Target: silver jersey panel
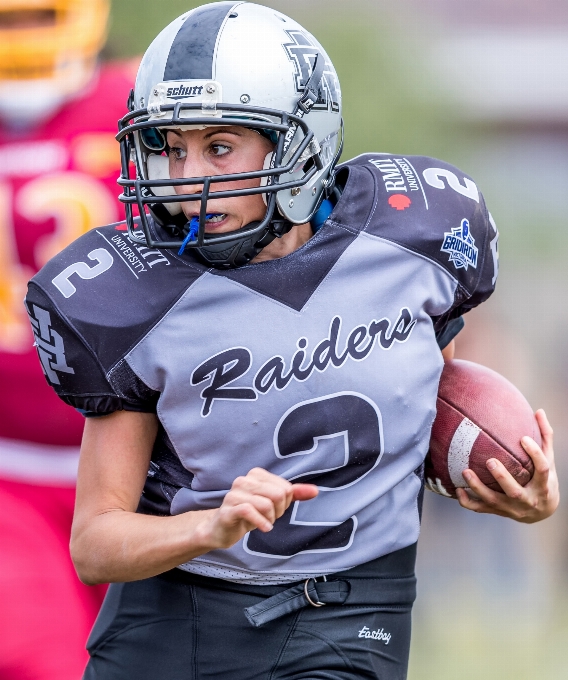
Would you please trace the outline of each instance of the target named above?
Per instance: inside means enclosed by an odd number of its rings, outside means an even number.
[[[224,277],[205,272],[128,355],[125,360],[146,385],[161,393],[157,413],[184,467],[194,475],[190,489],[181,489],[172,501],[172,514],[219,506],[235,478],[258,466],[291,480],[331,470],[316,499],[296,504],[271,545],[270,533],[257,538],[254,531],[230,549],[210,552],[181,567],[198,574],[259,583],[282,582],[348,569],[414,543],[419,533],[417,497],[422,482],[416,473],[426,456],[442,364],[431,319],[446,312],[452,305],[457,283],[441,266],[386,240],[361,232],[349,246],[300,312]],[[288,372],[294,355],[302,350],[307,354],[300,368],[310,365],[311,352],[330,336],[334,318],[341,319],[336,353],[343,357],[350,335],[355,350],[335,366],[329,361],[323,371],[315,368],[300,380],[293,378],[280,390],[274,383],[266,393],[254,389],[256,373],[271,359],[280,356]],[[247,399],[217,398],[208,403],[202,396],[216,375],[212,374],[193,385],[205,361],[233,348],[249,368],[224,389],[247,389]],[[350,449],[349,421],[345,426],[344,408],[359,414],[353,441],[369,427],[381,450],[353,473],[357,452]],[[295,414],[313,418],[312,446],[293,444]],[[294,538],[301,532],[321,527],[329,529],[327,537],[305,552]],[[337,411],[338,430],[318,434],[316,420]],[[375,337],[369,351],[371,333],[365,337],[363,327],[388,319],[388,330]],[[384,348],[396,327],[406,331],[406,338]],[[218,369],[222,375],[239,364],[236,359]],[[302,258],[302,247],[287,257]],[[307,432],[305,418],[297,427]],[[407,310],[407,322],[402,321],[401,310]],[[271,383],[269,372],[263,384]],[[286,451],[278,450],[285,441]]]

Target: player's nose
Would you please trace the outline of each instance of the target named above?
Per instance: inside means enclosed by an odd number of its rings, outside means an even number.
[[[185,159],[183,167],[183,177],[192,180],[204,178],[208,175],[208,169],[202,159],[197,155],[188,153]],[[190,183],[182,185],[184,190],[183,193],[193,194],[200,193],[203,189],[203,183],[202,181],[198,183]]]

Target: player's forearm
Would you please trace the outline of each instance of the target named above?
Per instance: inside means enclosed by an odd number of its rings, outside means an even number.
[[[204,529],[210,514],[216,510],[194,511],[171,517],[160,517],[144,515],[117,509],[97,515],[82,526],[75,526],[71,538],[71,555],[79,577],[83,582],[90,585],[112,582],[124,582],[148,578],[173,568],[215,548],[209,535]]]

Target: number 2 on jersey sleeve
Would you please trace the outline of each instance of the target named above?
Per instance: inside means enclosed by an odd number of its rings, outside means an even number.
[[[440,168],[428,168],[423,171],[423,176],[427,183],[431,186],[438,189],[446,189],[444,178],[447,182],[449,187],[458,193],[479,203],[479,192],[475,183],[470,179],[466,177],[462,178],[463,185],[458,177],[451,170]]]
[[[363,395],[351,392],[344,392],[297,404],[285,413],[276,428],[274,442],[276,455],[283,459],[294,456],[309,455],[316,451],[320,440],[343,436],[346,456],[342,465],[308,472],[288,479],[296,483],[312,483],[317,485],[321,493],[332,492],[336,493],[357,483],[378,465],[383,451],[381,417],[378,407],[369,399]],[[297,517],[299,502],[293,503],[280,519],[276,521],[272,530],[266,534],[256,530],[245,536],[244,547],[247,552],[275,558],[290,557],[297,554],[311,552],[330,552],[344,550],[351,546],[357,525],[356,515],[342,520],[341,495],[337,499],[337,515],[326,522],[299,521]]]

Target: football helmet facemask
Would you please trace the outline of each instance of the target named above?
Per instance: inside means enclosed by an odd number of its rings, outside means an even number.
[[[193,248],[208,265],[226,269],[246,264],[276,237],[280,237],[295,225],[309,222],[332,187],[334,170],[342,147],[341,95],[337,75],[331,61],[317,40],[294,20],[272,9],[247,2],[216,2],[199,7],[177,18],[158,35],[144,55],[129,103],[130,112],[119,122],[122,168],[119,184],[124,188],[120,198],[125,204],[130,239],[152,248]],[[263,169],[235,174],[170,179],[166,131],[200,129],[210,126],[243,126],[257,131],[274,142],[274,151],[267,156]],[[206,233],[207,202],[214,192],[216,198],[262,194],[266,205],[265,217],[236,231],[214,235]],[[258,179],[258,188],[223,190],[222,182]],[[180,208],[185,201],[199,201],[200,215],[189,222]],[[200,193],[176,194],[174,186],[200,186]],[[131,177],[132,163],[136,168],[136,178]],[[133,206],[138,208],[139,218],[134,215]],[[153,229],[149,214],[158,228]]]

